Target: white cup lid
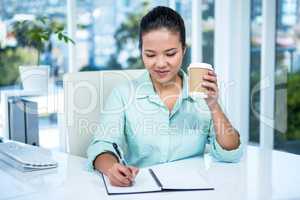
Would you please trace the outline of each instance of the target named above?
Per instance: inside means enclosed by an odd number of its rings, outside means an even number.
[[[191,63],[188,67],[188,69],[193,68],[202,68],[212,70],[214,70],[212,66],[213,65],[211,65],[207,63],[204,63],[195,62]]]

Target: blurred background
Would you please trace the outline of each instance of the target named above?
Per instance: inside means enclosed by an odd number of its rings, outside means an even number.
[[[69,72],[68,65],[68,45],[59,41],[56,37],[50,37],[44,48],[39,51],[37,46],[24,43],[23,29],[15,25],[22,20],[46,19],[52,22],[49,26],[62,27],[67,27],[67,0],[33,0],[29,1],[11,0],[0,0],[0,91],[21,89],[18,67],[25,64],[30,65],[37,64],[38,59],[40,64],[49,66],[50,76],[48,97],[34,97],[39,106],[40,145],[45,147],[56,149],[59,144],[57,113],[62,110],[63,99],[62,90],[63,92],[62,78],[64,74]],[[76,0],[76,18],[77,22],[75,37],[76,61],[77,65],[75,71],[88,71],[143,68],[140,58],[138,47],[138,28],[141,17],[153,7],[159,5],[170,6],[180,13],[184,19],[187,32],[186,36],[188,48],[182,66],[184,70],[191,61],[191,52],[193,45],[191,41],[192,11],[192,0],[155,0],[151,1],[129,0]],[[300,154],[300,0],[277,0],[276,17],[276,37],[275,118],[274,149]],[[261,64],[262,18],[262,0],[251,0],[250,16],[251,20],[250,29],[250,95],[251,101],[249,132],[249,142],[254,145],[259,144],[260,127],[259,118],[260,93],[257,88],[260,82]],[[202,0],[202,61],[214,65],[214,33],[215,27],[214,23],[215,9],[215,0]]]

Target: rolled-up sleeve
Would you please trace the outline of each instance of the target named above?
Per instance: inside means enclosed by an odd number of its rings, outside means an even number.
[[[124,125],[125,121],[124,116],[125,116],[124,112],[125,107],[121,97],[120,92],[115,88],[111,93],[109,97],[107,98],[105,106],[103,110],[101,110],[100,119],[100,123],[98,127],[93,139],[87,150],[88,164],[88,170],[92,171],[94,168],[94,164],[93,166],[94,161],[99,154],[106,152],[112,152],[117,155],[111,143],[115,143],[119,146],[121,154],[126,151],[127,145],[125,144],[124,129]]]
[[[239,162],[242,156],[243,152],[243,145],[241,141],[240,140],[240,144],[238,148],[231,150],[227,150],[223,148],[222,147],[218,142],[216,138],[215,132],[212,120],[211,120],[208,137],[209,142],[210,146],[210,152],[211,154],[216,160],[224,162]]]

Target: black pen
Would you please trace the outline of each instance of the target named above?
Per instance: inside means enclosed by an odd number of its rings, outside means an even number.
[[[121,162],[124,166],[128,166],[126,161],[125,160],[122,156],[120,151],[119,150],[118,145],[116,143],[112,143],[114,149],[118,155],[118,156],[121,161]],[[134,180],[132,180],[131,185],[134,183]]]
[[[116,152],[118,156],[121,161],[121,163],[125,166],[127,166],[127,164],[125,160],[122,156],[120,152],[117,144],[116,143],[112,143],[113,147]]]

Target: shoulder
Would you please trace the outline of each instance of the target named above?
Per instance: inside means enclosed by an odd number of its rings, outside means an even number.
[[[144,71],[136,78],[126,80],[121,82],[114,87],[113,88],[111,92],[111,95],[115,96],[121,99],[123,100],[121,101],[127,102],[131,100],[129,99],[135,98],[138,94],[141,86],[142,88],[145,81],[145,76],[147,76],[148,75],[146,71]]]

